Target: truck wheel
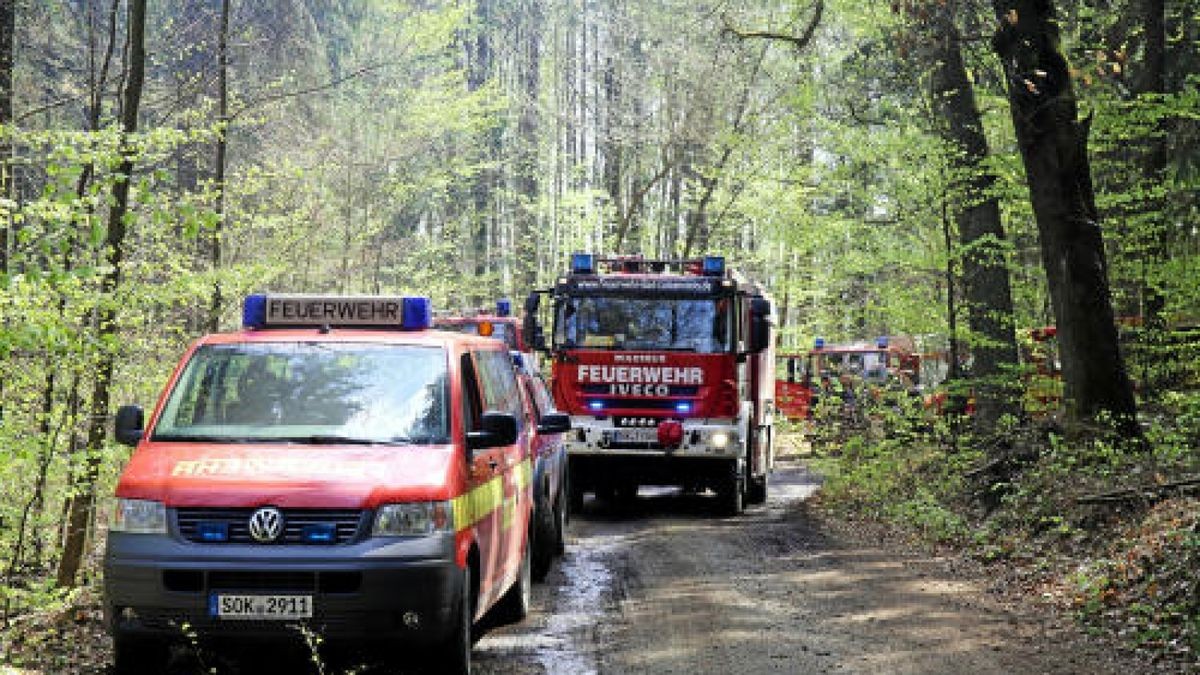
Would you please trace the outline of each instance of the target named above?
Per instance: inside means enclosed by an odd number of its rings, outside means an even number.
[[[746,498],[746,504],[761,504],[765,502],[767,498],[768,488],[768,477],[765,473],[763,476],[751,478],[748,483],[748,488]]]
[[[136,675],[163,672],[166,668],[169,655],[169,647],[162,639],[132,637],[118,634],[113,637],[114,663],[113,671],[115,675]]]
[[[537,515],[534,534],[531,544],[533,550],[531,566],[531,579],[539,582],[545,579],[551,567],[554,555],[557,549],[557,533],[555,508],[550,506],[548,497],[543,497],[535,507]]]
[[[725,484],[718,492],[719,508],[722,515],[731,516],[736,516],[742,513],[744,507],[743,496],[743,488],[742,481],[737,477],[732,477],[727,480]]]
[[[463,569],[460,590],[454,613],[454,624],[450,633],[434,652],[435,663],[430,665],[437,671],[455,675],[471,675],[472,631],[474,602],[473,577],[470,567]]]
[[[527,537],[517,578],[499,602],[496,608],[496,619],[502,625],[520,622],[525,619],[529,612],[531,604],[531,569],[532,565],[531,542]]]

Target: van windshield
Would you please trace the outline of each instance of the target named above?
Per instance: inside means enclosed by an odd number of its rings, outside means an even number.
[[[447,355],[442,348],[393,345],[309,343],[258,343],[202,346],[196,350],[170,394],[152,435],[156,441],[259,442],[292,442],[322,444],[441,444],[449,442]]]

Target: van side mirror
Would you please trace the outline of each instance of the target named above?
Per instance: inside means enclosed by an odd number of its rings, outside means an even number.
[[[771,307],[769,301],[761,297],[755,297],[751,299],[750,314],[750,353],[759,353],[768,348],[771,340]]]
[[[571,420],[568,414],[556,411],[545,414],[540,420],[537,428],[538,432],[543,434],[564,433],[571,429]]]
[[[469,450],[476,450],[511,445],[516,442],[518,435],[517,419],[511,414],[495,411],[487,411],[481,417],[481,430],[467,433],[467,442]]]
[[[139,405],[124,405],[119,408],[115,420],[115,437],[118,442],[131,447],[136,446],[143,436],[144,420],[144,411]]]

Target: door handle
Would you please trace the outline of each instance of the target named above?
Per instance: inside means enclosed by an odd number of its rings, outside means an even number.
[[[497,471],[499,467],[499,462],[495,459],[488,459],[488,465],[493,472]]]

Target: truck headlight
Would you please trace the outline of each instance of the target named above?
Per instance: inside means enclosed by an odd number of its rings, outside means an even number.
[[[140,534],[166,534],[167,530],[165,505],[159,501],[117,498],[113,519],[110,525],[110,531]]]
[[[723,449],[728,446],[730,439],[729,433],[718,431],[713,434],[710,439],[713,446],[719,449]]]
[[[437,501],[390,504],[380,507],[377,511],[372,532],[372,536],[391,537],[410,536],[452,531],[454,526],[450,501]]]

